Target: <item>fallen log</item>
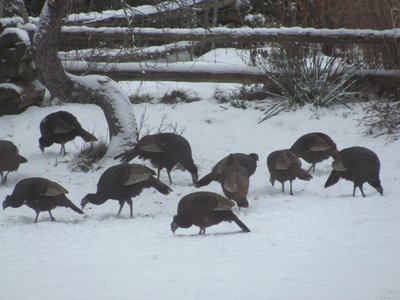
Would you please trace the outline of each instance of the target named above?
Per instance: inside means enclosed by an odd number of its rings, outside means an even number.
[[[40,105],[44,99],[45,89],[38,81],[30,82],[15,81],[12,83],[0,83],[0,116],[10,114],[17,114],[21,112],[30,106],[35,105]]]
[[[115,63],[111,64],[107,63],[90,63],[74,61],[63,61],[64,68],[69,72],[78,75],[83,73],[88,74],[98,74],[105,75],[117,81],[176,81],[199,82],[234,83],[260,83],[265,81],[262,71],[253,67],[244,67],[226,64],[215,64],[214,68],[210,63],[194,62],[189,62],[151,65],[144,63]]]
[[[188,62],[165,64],[159,64],[151,65],[143,63],[91,63],[72,61],[64,61],[63,63],[66,70],[71,73],[78,75],[83,74],[98,74],[105,75],[117,81],[166,81],[191,82],[239,83],[245,84],[262,83],[269,83],[271,79],[260,69],[255,67],[217,63],[213,65],[208,62]],[[354,74],[354,77],[378,83],[400,80],[400,70],[360,70]]]
[[[66,52],[58,52],[61,60],[71,61],[72,60],[80,61],[101,62],[115,63],[122,62],[136,62],[152,60],[151,61],[171,62],[193,60],[193,55],[198,55],[202,49],[207,50],[199,42],[178,42],[180,43],[167,44],[167,45],[142,48],[134,47],[136,48],[110,49],[92,49],[74,50]]]
[[[204,13],[211,9],[221,11],[218,18],[221,24],[225,24],[224,19],[224,12],[229,8],[235,8],[237,4],[235,0],[194,0],[190,1],[167,1],[159,3],[155,5],[146,5],[135,7],[129,7],[115,11],[106,11],[99,13],[94,12],[88,13],[70,14],[67,19],[65,25],[72,26],[78,26],[83,25],[93,27],[114,26],[139,26],[141,27],[148,26],[161,28],[166,27],[170,27],[175,25],[181,27],[184,22],[193,26],[200,26],[205,25]],[[229,21],[234,21],[241,25],[243,16],[237,14],[236,18],[230,17]],[[238,6],[238,11],[244,11],[246,6],[242,5]]]
[[[30,47],[30,40],[28,34],[24,31],[20,29],[14,28],[6,28],[0,35],[0,54],[3,60],[11,61],[13,62],[17,62],[31,58]]]
[[[62,27],[62,39],[59,44],[60,49],[70,48],[72,43],[75,42],[74,47],[79,48],[87,48],[110,45],[118,43],[120,45],[127,42],[135,42],[135,44],[143,45],[147,43],[173,43],[181,41],[215,42],[215,43],[233,45],[263,43],[325,43],[348,44],[394,44],[400,42],[400,29],[377,30],[355,29],[326,29],[304,28],[297,27],[289,28],[238,28],[234,29],[230,28],[216,28],[176,29],[166,28],[162,29],[148,28],[103,28],[73,27]]]
[[[261,43],[323,43],[346,44],[387,44],[392,45],[400,42],[400,28],[381,30],[357,29],[324,29],[293,27],[269,28],[226,28],[222,27],[208,28],[181,29],[167,28],[160,29],[154,28],[138,28],[118,27],[110,28],[104,27],[98,28],[94,28],[83,26],[62,26],[61,38],[58,48],[65,51],[75,49],[81,49],[101,47],[113,48],[132,45],[145,45],[149,43],[162,44],[175,43],[181,41],[213,42],[232,46],[236,45]],[[31,37],[36,27],[33,23],[20,28],[26,29]]]

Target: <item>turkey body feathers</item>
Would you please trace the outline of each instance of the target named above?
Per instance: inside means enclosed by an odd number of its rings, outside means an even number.
[[[157,178],[159,178],[160,169],[166,168],[170,183],[172,183],[170,172],[179,162],[187,171],[191,172],[193,183],[196,183],[198,179],[197,170],[192,157],[192,151],[189,142],[180,135],[172,133],[160,133],[158,134],[143,136],[133,148],[114,157],[116,159],[120,159],[121,162],[127,162],[137,157],[146,160],[150,160],[151,164],[158,169]]]
[[[228,160],[231,155],[234,161],[232,163],[240,165],[244,167],[248,174],[247,176],[249,177],[255,173],[257,167],[258,155],[254,153],[249,154],[239,153],[232,153],[221,160],[213,167],[210,173],[199,179],[195,186],[199,187],[207,185],[213,181],[219,181],[220,175],[222,171],[227,165]]]
[[[24,204],[36,211],[36,215],[35,223],[36,223],[40,212],[44,211],[48,211],[53,222],[54,218],[50,211],[59,206],[70,208],[80,214],[85,214],[82,210],[75,206],[72,201],[64,195],[69,192],[57,183],[41,177],[33,177],[31,178],[27,178],[22,180],[17,183],[11,195],[8,195],[3,203],[3,209],[7,208],[8,206],[16,208],[21,206]]]
[[[340,151],[332,164],[332,170],[324,186],[326,188],[336,184],[340,178],[353,182],[353,195],[354,197],[357,186],[360,190],[364,198],[365,194],[363,190],[363,184],[366,182],[376,189],[383,196],[383,190],[379,176],[380,170],[380,162],[376,153],[367,148],[355,146],[357,147],[344,148]]]
[[[97,205],[103,204],[105,202],[109,199],[111,199],[119,201],[120,207],[118,214],[119,215],[125,203],[128,203],[130,207],[130,216],[133,217],[132,206],[132,202],[131,198],[138,196],[142,192],[144,188],[148,188],[152,187],[164,195],[169,194],[172,190],[166,185],[154,177],[155,173],[153,170],[143,165],[123,163],[109,168],[100,176],[97,187],[97,192],[94,194],[87,194],[81,201],[81,207],[84,208],[89,203]]]
[[[7,177],[8,173],[13,171],[17,171],[21,163],[26,163],[27,159],[19,154],[19,151],[16,145],[14,145],[11,141],[5,140],[0,140],[0,170],[1,182],[4,183],[7,181]],[[3,171],[6,171],[6,174],[4,175]]]
[[[211,192],[196,192],[184,196],[179,202],[177,210],[177,215],[173,217],[173,221],[171,224],[171,229],[174,233],[178,227],[187,228],[193,225],[198,226],[200,230],[199,234],[204,234],[207,227],[208,227],[218,224],[223,221],[227,221],[229,222],[234,221],[244,232],[250,232],[249,228],[233,213],[231,209],[235,204],[234,202],[218,194]]]
[[[66,111],[58,111],[48,115],[41,121],[40,126],[40,130],[41,136],[39,139],[39,147],[43,152],[45,147],[48,147],[55,143],[61,144],[61,148],[60,153],[65,155],[65,143],[74,139],[79,136],[86,142],[92,141],[96,141],[98,139],[81,127],[81,125],[75,116],[70,113]]]
[[[247,170],[240,165],[234,164],[232,165],[228,165],[223,169],[219,178],[223,192],[229,199],[233,199],[239,207],[248,207],[249,205],[247,198],[249,187],[249,178]]]
[[[270,175],[270,181],[273,187],[275,180],[281,182],[282,186],[282,192],[284,192],[284,182],[289,180],[290,184],[290,195],[293,195],[292,186],[292,181],[298,178],[307,181],[313,177],[311,175],[301,168],[301,162],[299,158],[290,151],[286,149],[274,151],[269,154],[267,158],[267,165]]]
[[[336,145],[332,139],[328,135],[321,132],[313,132],[304,135],[297,139],[294,143],[289,150],[293,153],[300,158],[304,159],[306,162],[311,163],[311,167],[308,171],[312,170],[315,171],[315,167],[316,163],[322,162],[330,157],[334,157],[338,152]]]

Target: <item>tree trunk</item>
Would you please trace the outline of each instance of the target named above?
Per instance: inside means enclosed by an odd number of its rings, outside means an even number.
[[[45,3],[41,13],[39,22],[34,36],[37,70],[41,81],[48,89],[53,97],[57,97],[61,102],[95,104],[101,107],[104,112],[106,120],[108,124],[110,137],[110,143],[105,158],[109,158],[131,147],[137,140],[138,133],[135,118],[131,104],[128,98],[109,77],[93,75],[83,76],[76,76],[65,72],[58,55],[57,42],[62,22],[68,11],[71,4],[71,0],[48,0]]]

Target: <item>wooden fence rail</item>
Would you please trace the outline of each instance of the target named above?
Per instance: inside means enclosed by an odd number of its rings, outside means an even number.
[[[215,42],[233,45],[236,44],[275,43],[325,43],[348,44],[394,44],[400,42],[400,29],[375,30],[363,29],[323,29],[292,27],[288,28],[284,27],[280,28],[222,28],[218,27],[214,28],[176,29],[166,28],[162,29],[150,28],[105,27],[95,28],[80,26],[63,26],[59,44],[59,50],[94,48],[95,47],[117,47],[123,45],[127,46],[135,42],[142,44],[153,42],[166,44],[181,41]],[[32,36],[36,27],[31,24],[31,26],[26,26],[26,29]]]
[[[241,28],[234,29],[226,28],[213,28],[205,29],[201,28],[191,29],[173,29],[167,28],[163,29],[145,28],[100,28],[78,27],[63,27],[61,37],[60,48],[68,49],[72,44],[76,48],[86,48],[90,45],[115,45],[116,43],[120,45],[135,42],[141,45],[151,42],[156,43],[172,43],[182,41],[188,41],[211,42],[233,46],[246,44],[269,43],[275,42],[280,43],[327,43],[350,44],[379,44],[383,43],[392,44],[400,42],[400,29],[380,30],[325,29],[303,28],[257,28],[253,29]]]
[[[64,66],[67,71],[74,74],[92,74],[105,75],[117,81],[174,81],[197,82],[234,83],[250,84],[255,83],[268,83],[270,80],[263,70],[256,67],[233,65],[218,63],[213,64],[201,62],[189,62],[164,64],[148,65],[144,63],[92,63],[72,61],[65,61]],[[361,70],[353,75],[358,78],[363,78],[371,82],[379,84],[386,81],[395,80],[400,80],[400,70]]]
[[[104,42],[108,40],[117,41],[133,39],[146,42],[149,41],[161,41],[167,43],[182,41],[233,42],[256,43],[268,43],[272,42],[287,43],[293,42],[312,43],[345,43],[362,44],[395,43],[400,41],[400,29],[377,30],[361,29],[321,29],[296,27],[266,28],[223,28],[219,27],[213,28],[178,29],[172,28],[157,29],[153,28],[93,28],[85,27],[69,26],[62,28],[62,38],[69,40],[96,40]]]
[[[114,49],[124,42],[126,47],[132,46],[136,42],[159,42],[163,44],[181,41],[196,42],[215,42],[236,45],[247,43],[251,45],[267,43],[325,43],[348,44],[384,44],[393,45],[400,42],[400,29],[378,30],[352,29],[319,29],[294,27],[296,28],[258,28],[254,29],[246,28],[219,28],[173,29],[167,28],[163,29],[147,28],[123,28],[119,27],[111,28],[93,28],[82,26],[64,26],[61,31],[60,42],[60,50],[68,44],[74,41],[82,44],[86,48],[99,44],[111,45]],[[126,65],[120,68],[115,64],[108,64],[113,67],[105,67],[100,64],[93,64],[88,68],[71,64],[66,69],[76,74],[89,73],[105,74],[117,80],[159,80],[205,82],[233,82],[248,83],[265,82],[265,76],[261,76],[253,70],[248,70],[216,72],[205,69],[183,67],[175,70],[171,69],[171,64],[156,68],[148,67],[143,68],[144,64],[138,64],[142,68],[134,67],[130,69]],[[382,77],[382,73],[372,70],[368,76],[372,78],[384,79],[399,77],[398,73],[390,71]],[[32,34],[36,28],[32,23],[22,27]],[[222,69],[216,65],[215,70]]]

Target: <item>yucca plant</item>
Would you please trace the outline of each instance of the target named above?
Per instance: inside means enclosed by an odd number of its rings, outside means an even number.
[[[265,117],[260,122],[265,120],[285,109],[291,106],[302,105],[309,103],[317,108],[328,107],[336,103],[347,106],[346,102],[348,98],[357,93],[355,88],[359,82],[354,78],[354,74],[362,67],[362,62],[350,64],[345,58],[337,56],[325,56],[319,48],[315,48],[297,55],[289,54],[284,50],[280,51],[273,49],[269,55],[258,58],[258,65],[264,72],[271,82],[278,93],[270,93],[278,102],[274,103],[265,113]]]

